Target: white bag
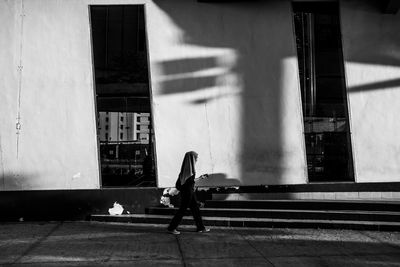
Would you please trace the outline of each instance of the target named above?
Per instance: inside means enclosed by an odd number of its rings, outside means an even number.
[[[108,210],[110,215],[120,215],[122,214],[124,209],[123,209],[122,205],[118,204],[120,203],[114,202],[113,208],[111,208]]]

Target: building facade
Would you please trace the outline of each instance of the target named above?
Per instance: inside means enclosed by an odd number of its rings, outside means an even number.
[[[199,153],[198,173],[209,173],[211,178],[203,182],[203,186],[236,186],[308,184],[314,182],[344,182],[361,183],[400,182],[400,121],[397,117],[400,111],[400,18],[398,1],[341,0],[337,1],[231,1],[163,0],[63,0],[0,0],[0,56],[1,60],[0,121],[0,190],[99,189],[107,185],[103,179],[101,142],[138,142],[145,146],[144,154],[151,154],[157,181],[150,186],[167,187],[174,185],[184,153],[193,149]],[[125,31],[136,28],[137,40]],[[141,60],[145,62],[143,67],[128,65]],[[139,69],[147,73],[136,76]],[[102,38],[104,30],[108,39]]]
[[[148,144],[150,139],[149,135],[150,113],[108,112],[99,112],[98,121],[98,133],[100,142],[137,142],[141,144]]]

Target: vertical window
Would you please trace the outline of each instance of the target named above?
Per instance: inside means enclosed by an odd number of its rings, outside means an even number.
[[[151,114],[148,69],[148,57],[147,53],[144,5],[90,5],[92,37],[96,90],[97,113],[105,113],[105,121],[109,127],[108,135],[100,134],[100,161],[102,186],[109,187],[156,186],[153,146],[152,141],[138,143],[134,131],[134,114],[143,113]],[[148,151],[139,155],[135,155],[135,150]],[[110,157],[110,150],[115,154]],[[151,128],[150,135],[154,134]]]
[[[338,4],[334,2],[327,3],[311,2],[297,2],[293,4],[295,32],[299,69],[304,125],[308,172],[309,182],[332,181],[353,181],[353,172],[348,117],[347,98],[345,85]]]

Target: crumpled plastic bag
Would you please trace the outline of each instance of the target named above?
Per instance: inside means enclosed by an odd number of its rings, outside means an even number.
[[[124,210],[122,206],[123,205],[118,204],[120,203],[114,202],[113,207],[108,210],[110,215],[120,215],[122,214]]]
[[[175,207],[174,206],[174,205],[170,203],[170,198],[166,196],[162,196],[160,200],[160,204],[162,204],[171,208]]]
[[[168,196],[166,195],[172,196],[177,195],[181,192],[178,189],[174,188],[165,188],[163,192],[163,196]]]
[[[163,194],[160,200],[160,203],[171,208],[175,207],[173,206],[175,205],[171,204],[170,199],[171,196],[174,196],[179,194],[179,190],[178,190],[175,188],[165,188],[163,192]]]
[[[168,195],[168,193],[170,189],[171,188],[165,188],[163,191],[163,195]]]
[[[171,188],[168,192],[168,194],[172,196],[177,195],[181,192],[179,190],[175,188]]]

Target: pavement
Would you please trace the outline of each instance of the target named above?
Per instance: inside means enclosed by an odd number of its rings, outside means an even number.
[[[193,227],[183,227],[181,235],[175,236],[166,232],[166,226],[86,222],[50,222],[34,223],[22,222],[20,223],[0,223],[0,266],[193,266],[277,266],[342,266],[400,266],[400,232],[382,232],[339,230],[262,228],[264,229],[222,228],[213,227],[210,233],[196,233]]]

